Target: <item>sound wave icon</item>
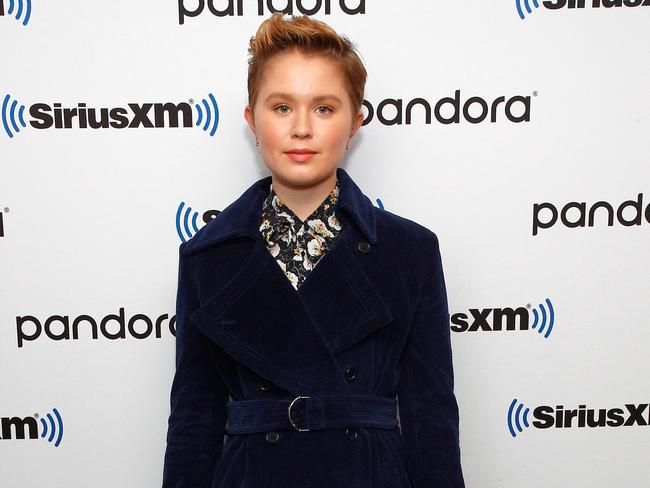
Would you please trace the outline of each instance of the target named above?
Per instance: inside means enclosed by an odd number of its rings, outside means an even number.
[[[522,8],[522,0],[516,0],[516,6],[519,16],[522,20],[525,19],[525,15]],[[533,12],[532,11],[529,0],[523,0],[523,3],[526,10],[527,14],[531,14]],[[539,8],[539,5],[538,0],[532,0],[534,8]]]
[[[25,27],[30,20],[32,7],[31,6],[31,0],[9,0],[9,4],[7,11],[7,15],[14,15],[17,20],[22,20],[22,23]],[[4,15],[4,4],[3,0],[0,0],[0,16]],[[15,15],[14,13],[14,9],[16,10]]]
[[[546,304],[546,308],[543,304],[539,304],[539,308],[541,311],[541,321],[540,318],[540,314],[537,310],[537,308],[533,308],[534,321],[532,325],[532,329],[536,329],[539,323],[537,331],[540,334],[544,333],[544,337],[548,338],[553,328],[555,315],[553,306],[550,299],[546,298],[545,302]]]
[[[219,110],[217,102],[213,94],[209,93],[208,95],[209,101],[204,98],[201,105],[196,102],[195,107],[198,113],[196,124],[197,128],[203,124],[202,128],[206,133],[209,129],[211,138],[215,135],[219,121]]]
[[[17,99],[12,101],[10,107],[9,104],[11,98],[9,94],[7,94],[2,102],[1,113],[3,128],[10,138],[13,138],[14,134],[20,132],[20,126],[25,127],[27,126],[24,117],[25,106],[23,105],[18,106]]]
[[[188,206],[184,212],[185,202],[181,202],[177,210],[176,217],[176,226],[177,232],[182,242],[185,242],[191,238],[199,229],[197,225],[198,212],[193,212],[191,207]],[[190,225],[190,217],[191,219],[191,228]]]
[[[508,409],[507,424],[512,437],[517,437],[517,432],[521,433],[523,430],[521,422],[523,421],[523,425],[527,428],[529,427],[528,418],[529,408],[525,408],[523,403],[518,403],[516,399],[513,399]]]
[[[63,435],[63,422],[61,416],[56,408],[52,408],[54,417],[49,413],[46,415],[49,422],[49,429],[48,428],[48,424],[43,417],[40,418],[42,427],[41,438],[47,438],[46,440],[50,443],[54,442],[55,447],[58,447],[61,442]],[[48,430],[50,435],[48,437]]]

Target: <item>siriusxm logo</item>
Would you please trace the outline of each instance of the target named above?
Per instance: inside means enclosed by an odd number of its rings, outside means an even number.
[[[199,230],[197,223],[199,217],[199,213],[193,210],[191,206],[186,206],[185,202],[181,202],[178,207],[176,212],[175,219],[176,231],[182,243],[185,242],[193,237]],[[209,210],[201,214],[201,219],[204,225],[208,223],[218,215],[222,211],[216,210]],[[379,198],[376,199],[379,208],[384,209],[383,204]]]
[[[540,303],[538,308],[528,304],[524,307],[510,308],[499,308],[469,309],[470,317],[465,313],[457,313],[450,315],[451,330],[455,332],[500,331],[527,331],[532,329],[547,339],[553,330],[555,318],[555,312],[551,300],[546,298],[545,303]],[[531,322],[531,309],[533,317],[532,325]]]
[[[606,222],[607,227],[613,227],[615,219],[624,227],[640,226],[645,222],[650,223],[650,203],[643,209],[643,193],[639,193],[636,200],[627,200],[620,204],[615,211],[613,205],[605,201],[599,201],[588,207],[586,202],[570,202],[566,204],[559,210],[554,204],[547,202],[533,204],[533,212],[532,233],[535,237],[541,229],[549,229],[558,223],[558,216],[564,227],[573,228],[595,227],[596,223],[596,213],[599,209],[599,222]],[[628,208],[627,216],[624,214]]]
[[[196,211],[193,211],[191,206],[186,206],[185,202],[181,202],[178,207],[175,220],[177,233],[182,242],[185,242],[191,238],[200,229],[197,225],[197,220],[200,214]],[[218,210],[210,210],[203,213],[201,217],[203,224],[207,224],[221,212]]]
[[[650,411],[649,404],[625,404],[625,408],[589,408],[585,405],[579,405],[577,409],[567,409],[562,405],[553,406],[542,405],[535,408],[532,413],[533,420],[529,422],[530,409],[514,398],[507,410],[507,427],[512,437],[516,437],[526,429],[532,427],[539,429],[558,428],[587,428],[633,426],[650,426]]]
[[[559,0],[548,0],[541,3],[546,9],[553,10],[557,10],[565,8],[572,9],[583,9],[588,7],[595,8],[635,7],[644,6],[650,6],[650,0]],[[529,14],[533,13],[533,8],[537,9],[541,6],[538,0],[516,0],[516,7],[518,15],[523,20]]]
[[[27,127],[24,117],[25,105],[18,105],[17,99],[12,101],[10,95],[6,95],[3,100],[1,108],[1,116],[3,127],[8,136],[12,139],[14,134],[20,132],[21,128]]]
[[[281,0],[282,8],[275,7],[276,0],[257,0],[256,16],[265,16],[274,12],[281,12],[288,15],[301,14],[310,16],[321,13],[328,15],[332,13],[332,3],[337,3],[341,13],[349,15],[365,14],[365,0],[307,0]],[[214,0],[178,0],[179,24],[184,25],[186,17],[195,17],[201,14],[207,6],[211,14],[217,17],[231,17],[244,15],[243,0],[227,0],[222,8],[217,8]],[[314,6],[308,7],[302,4],[306,3]]]
[[[424,98],[418,97],[406,102],[406,107],[403,99],[388,98],[380,101],[376,108],[366,100],[362,101],[368,113],[362,125],[368,125],[376,116],[378,121],[384,125],[412,125],[414,108],[420,122],[424,119],[424,124],[428,125],[432,124],[432,115],[439,124],[459,124],[463,120],[472,124],[477,124],[487,121],[495,123],[505,116],[509,121],[514,123],[529,122],[531,117],[531,97],[518,95],[508,98],[501,96],[490,102],[478,96],[471,97],[466,100],[461,100],[461,90],[455,90],[454,96],[441,98],[432,104]],[[537,96],[537,92],[533,91],[533,96]]]
[[[26,107],[8,94],[3,98],[1,109],[2,126],[7,136],[12,138],[28,125],[36,129],[108,129],[159,128],[198,127],[213,137],[216,133],[219,122],[219,109],[215,96],[211,93],[199,103],[191,99],[186,103],[129,103],[127,107],[101,108],[87,107],[86,103],[79,103],[75,108],[63,107],[61,103],[37,103],[30,106],[28,112],[32,119],[26,120],[25,115]]]
[[[27,25],[30,19],[32,9],[31,0],[0,0],[0,17],[7,15],[12,16],[19,21],[25,26]],[[8,6],[5,13],[5,2]]]
[[[168,314],[160,315],[155,321],[144,314],[135,314],[126,322],[124,307],[120,307],[118,314],[108,314],[99,321],[87,314],[80,315],[72,319],[68,316],[54,315],[46,318],[43,322],[31,315],[21,316],[16,317],[17,344],[20,349],[25,343],[37,340],[44,332],[46,337],[54,341],[69,340],[79,340],[81,335],[88,339],[97,340],[99,332],[105,338],[111,340],[125,339],[129,336],[136,339],[146,339],[153,335],[157,338],[161,338],[164,321],[168,321]],[[176,315],[170,318],[166,327],[173,337],[176,332],[175,327]]]
[[[47,413],[45,418],[41,416],[37,413],[32,416],[22,417],[0,417],[1,433],[0,440],[25,439],[39,439],[39,421],[41,427],[40,438],[52,444],[56,447],[60,446],[63,436],[63,420],[57,408],[53,408],[51,413]]]

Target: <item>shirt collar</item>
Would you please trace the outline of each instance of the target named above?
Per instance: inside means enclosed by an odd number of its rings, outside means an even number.
[[[272,245],[281,240],[279,239],[291,230],[293,236],[302,226],[306,225],[313,230],[313,234],[321,238],[323,242],[327,241],[328,235],[320,236],[318,221],[328,222],[328,220],[336,215],[336,204],[338,199],[339,189],[338,179],[335,186],[315,210],[303,221],[281,200],[275,191],[271,182],[269,189],[269,193],[262,206],[262,216],[263,218],[260,230],[268,243]]]
[[[303,221],[281,200],[275,191],[272,183],[270,183],[268,196],[265,199],[262,208],[263,212],[291,223],[297,229],[303,223],[309,220],[315,216],[325,214],[329,215],[334,214],[339,192],[339,184],[337,179],[335,186],[315,210]]]

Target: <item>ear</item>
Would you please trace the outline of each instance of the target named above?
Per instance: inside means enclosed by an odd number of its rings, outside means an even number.
[[[255,134],[255,126],[253,113],[251,108],[247,105],[245,108],[244,112],[244,116],[252,132]]]
[[[353,122],[351,134],[350,132],[350,138],[354,135],[361,126],[363,124],[364,118],[363,112],[360,111],[356,116]]]

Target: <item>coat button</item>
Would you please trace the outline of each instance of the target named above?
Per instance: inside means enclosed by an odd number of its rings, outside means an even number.
[[[355,428],[349,427],[350,428],[346,428],[345,433],[348,439],[353,440],[358,436],[358,432]]]
[[[360,242],[358,245],[358,250],[363,253],[368,253],[370,249],[370,244],[366,242]]]
[[[278,432],[272,431],[270,432],[268,432],[265,437],[267,442],[271,443],[274,443],[278,441],[280,436]]]
[[[258,383],[258,388],[263,391],[267,391],[271,389],[272,388],[271,385],[270,385],[266,383]]]
[[[353,367],[351,367],[347,369],[345,373],[347,380],[351,381],[352,379],[353,381],[356,376],[356,369]]]

